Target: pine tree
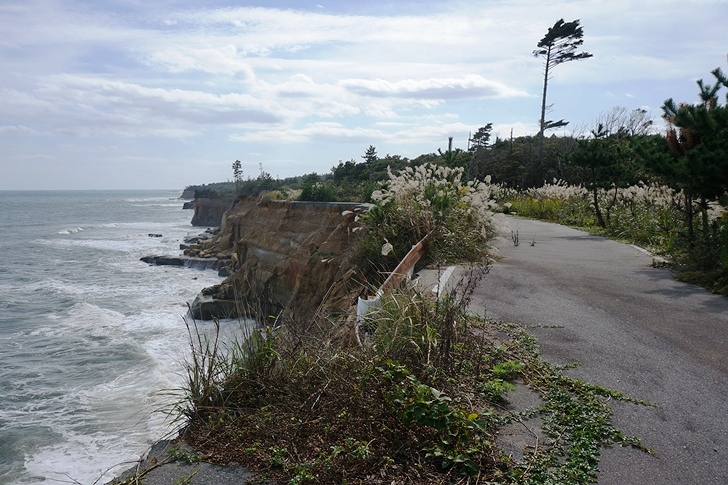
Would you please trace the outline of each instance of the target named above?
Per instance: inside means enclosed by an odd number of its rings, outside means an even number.
[[[695,104],[676,104],[672,98],[666,100],[662,108],[664,118],[669,125],[662,146],[644,147],[639,151],[648,168],[667,181],[673,188],[683,191],[685,199],[684,210],[690,246],[694,245],[695,235],[693,224],[696,206],[702,216],[702,227],[704,234],[708,229],[707,209],[709,201],[724,195],[728,189],[728,95],[725,104],[719,104],[718,93],[721,87],[728,87],[728,79],[719,68],[711,71],[717,81],[714,86],[706,85],[701,78],[698,82],[700,102]]]
[[[369,145],[369,146],[362,157],[365,161],[367,163],[371,164],[377,161],[378,159],[376,148],[372,145]]]
[[[540,140],[539,151],[539,161],[543,163],[544,139],[544,134],[547,129],[562,127],[569,123],[565,120],[553,121],[545,119],[547,107],[546,103],[548,82],[553,68],[560,64],[567,62],[581,60],[593,57],[592,53],[575,51],[583,44],[583,30],[579,23],[579,18],[569,23],[561,19],[551,27],[537,45],[537,49],[533,51],[534,57],[544,57],[544,77],[541,112],[539,136]]]
[[[232,165],[233,174],[233,178],[235,183],[237,193],[240,194],[242,188],[243,178],[243,173],[241,161],[235,160]]]

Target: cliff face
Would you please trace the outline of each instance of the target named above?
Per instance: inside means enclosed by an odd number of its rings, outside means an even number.
[[[190,200],[194,199],[196,189],[193,187],[186,187],[183,191],[179,199]]]
[[[192,226],[201,226],[205,227],[216,226],[220,226],[222,221],[223,214],[230,209],[233,204],[232,200],[220,199],[214,199],[198,198],[193,201],[194,213],[191,222]]]
[[[207,247],[200,247],[198,253],[215,253],[221,258],[229,257],[235,273],[220,285],[203,291],[207,296],[199,299],[194,306],[199,310],[195,317],[227,316],[238,312],[240,301],[256,302],[263,307],[258,311],[273,311],[283,309],[287,315],[297,320],[306,319],[320,309],[327,311],[338,311],[349,308],[356,295],[356,270],[350,262],[350,256],[361,224],[357,220],[357,214],[367,209],[365,204],[274,201],[257,203],[255,199],[240,200],[225,216],[219,234]],[[211,296],[217,303],[209,302]]]

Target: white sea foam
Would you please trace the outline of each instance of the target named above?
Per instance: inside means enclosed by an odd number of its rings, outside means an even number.
[[[175,203],[136,203],[132,205],[135,207],[172,207],[181,208],[183,203],[182,202],[179,202]]]
[[[156,411],[170,408],[175,397],[162,391],[181,387],[181,364],[187,341],[181,319],[171,322],[173,315],[149,313],[129,316],[82,302],[74,306],[56,328],[68,335],[77,335],[87,341],[84,352],[94,355],[94,341],[89,337],[102,336],[110,340],[97,346],[100,352],[117,348],[125,342],[139,351],[137,363],[130,362],[125,371],[119,374],[107,371],[103,362],[99,362],[102,371],[95,371],[93,366],[87,369],[87,373],[101,372],[101,381],[90,387],[83,387],[93,376],[80,380],[81,386],[56,397],[53,416],[46,419],[46,423],[63,436],[60,442],[40,450],[26,458],[25,467],[32,474],[56,479],[64,475],[82,483],[93,483],[106,470],[112,467],[112,472],[102,483],[128,466],[116,466],[121,462],[134,459],[144,452],[142,448],[173,430],[164,415]],[[93,457],[93,461],[72,459],[79,456]],[[38,409],[24,409],[21,414],[42,411]],[[84,423],[79,430],[80,419]],[[104,373],[108,373],[108,378],[103,378]]]
[[[4,365],[0,377],[0,412],[4,427],[0,431],[0,459],[13,469],[12,483],[34,483],[73,479],[80,483],[94,483],[107,468],[142,455],[147,447],[170,431],[162,415],[153,411],[170,406],[173,398],[162,391],[181,387],[183,361],[189,350],[187,330],[182,318],[187,312],[186,302],[192,300],[200,289],[221,281],[214,272],[146,265],[138,260],[143,255],[176,253],[184,236],[192,230],[188,223],[190,213],[181,211],[181,202],[165,197],[110,196],[90,193],[86,199],[58,197],[58,225],[48,232],[37,226],[18,226],[11,238],[22,242],[4,248],[7,259],[0,273],[0,318],[0,361]],[[34,219],[27,214],[46,214],[47,203],[30,199],[21,206],[23,211],[11,217],[20,224]],[[163,234],[162,238],[149,238],[148,233]],[[63,200],[73,201],[72,205],[63,206]],[[98,482],[109,481],[111,474]]]
[[[57,234],[62,235],[66,235],[75,234],[84,231],[84,227],[78,227],[76,228],[64,230],[57,232]]]
[[[76,248],[80,247],[94,249],[124,252],[137,251],[146,249],[161,248],[166,246],[161,238],[154,238],[148,237],[145,239],[141,238],[137,235],[127,235],[121,239],[68,239],[40,240],[34,241],[42,245],[69,248]]]
[[[142,221],[140,222],[117,222],[99,225],[93,227],[102,228],[121,228],[142,229],[146,229],[153,228],[158,229],[167,227],[168,228],[178,228],[180,227],[179,223],[174,222],[166,223],[162,223],[151,221]]]
[[[105,483],[133,464],[141,455],[130,451],[139,440],[147,441],[150,437],[148,433],[128,430],[126,434],[121,435],[100,433],[94,434],[63,433],[63,442],[45,448],[27,457],[24,466],[30,476],[43,477],[62,483],[80,483],[84,484]]]
[[[124,199],[124,202],[129,202],[133,203],[138,202],[155,202],[165,201],[167,202],[176,200],[179,203],[174,205],[177,206],[183,201],[181,199],[177,199],[168,197],[150,197],[146,198],[130,198]]]

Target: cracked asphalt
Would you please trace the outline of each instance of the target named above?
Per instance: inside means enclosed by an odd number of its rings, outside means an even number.
[[[728,298],[711,294],[701,288],[675,281],[668,270],[652,268],[652,257],[641,249],[555,224],[510,218],[511,229],[519,235],[519,246],[514,246],[510,233],[498,244],[503,259],[496,263],[473,295],[471,309],[489,318],[525,325],[538,338],[543,358],[557,364],[580,362],[581,366],[567,371],[570,375],[624,392],[630,396],[657,404],[654,408],[614,402],[614,424],[627,434],[639,437],[658,454],[652,456],[634,449],[615,447],[602,450],[599,484],[728,484]]]

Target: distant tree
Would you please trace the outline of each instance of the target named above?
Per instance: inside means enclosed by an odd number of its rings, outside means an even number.
[[[329,202],[338,200],[335,187],[331,180],[327,180],[314,172],[314,173],[305,176],[302,185],[299,200],[306,201],[310,201]]]
[[[255,181],[253,181],[254,186],[257,193],[261,193],[269,191],[276,190],[280,185],[271,175],[270,173],[264,170],[262,163],[259,163],[259,174]]]
[[[578,140],[579,148],[569,156],[570,162],[583,169],[586,173],[586,187],[590,190],[592,197],[592,204],[599,227],[606,228],[609,221],[609,212],[617,200],[618,189],[625,177],[625,168],[623,164],[626,147],[623,136],[619,130],[613,134],[607,131],[604,124],[599,123],[597,127],[591,131],[591,138]],[[600,189],[613,189],[613,198],[605,203],[606,207],[601,207],[598,195]],[[602,211],[606,209],[606,219]]]
[[[453,137],[448,137],[448,148],[446,152],[444,152],[438,148],[438,153],[441,158],[441,164],[449,167],[453,167],[457,166],[461,153],[463,152],[462,149],[456,148],[454,151],[452,148]]]
[[[708,229],[708,202],[724,195],[728,189],[728,95],[725,104],[720,105],[717,93],[721,87],[728,87],[728,79],[719,68],[711,72],[717,81],[714,86],[706,85],[701,78],[698,82],[700,103],[692,104],[676,104],[672,98],[666,100],[662,108],[664,118],[668,124],[665,138],[656,140],[641,147],[640,153],[647,167],[677,190],[682,190],[685,198],[684,212],[688,233],[687,237],[692,248],[695,240],[694,223],[696,205],[702,216],[702,229],[705,234]]]
[[[237,192],[240,193],[241,187],[243,180],[243,173],[242,166],[240,160],[235,160],[232,165],[233,175],[234,180]]]
[[[562,120],[556,121],[546,120],[546,109],[547,89],[552,69],[558,65],[567,62],[581,60],[593,57],[592,53],[575,51],[583,44],[583,30],[579,23],[579,18],[569,23],[561,19],[551,27],[537,45],[537,49],[533,51],[534,57],[544,57],[544,77],[539,136],[540,140],[539,151],[539,161],[543,162],[544,142],[544,132],[549,129],[565,126],[569,122]]]
[[[372,163],[376,162],[378,158],[377,155],[376,148],[372,145],[370,145],[365,152],[364,156],[361,157],[368,163]]]
[[[493,123],[489,123],[484,126],[478,129],[471,137],[469,141],[470,142],[469,151],[475,151],[481,149],[487,148],[490,140]]]
[[[617,135],[630,137],[643,136],[652,134],[654,122],[645,109],[640,108],[629,111],[626,108],[617,106],[608,111],[600,114],[596,121],[596,125],[602,125],[604,133],[609,136]]]

